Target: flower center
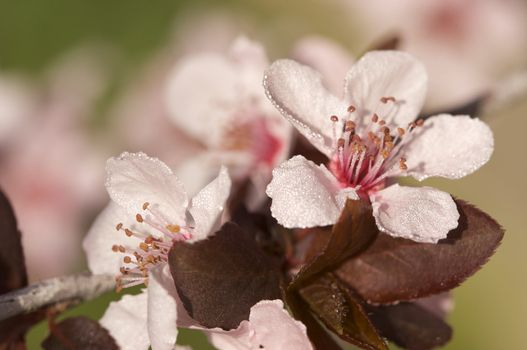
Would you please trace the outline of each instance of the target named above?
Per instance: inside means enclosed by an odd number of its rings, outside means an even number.
[[[366,125],[359,127],[350,119],[356,108],[349,105],[347,117],[343,119],[341,137],[336,139],[337,129],[340,125],[338,116],[329,117],[334,126],[335,151],[330,163],[330,169],[339,181],[343,187],[352,187],[361,195],[367,196],[371,191],[376,191],[384,187],[384,180],[388,177],[399,175],[407,170],[406,159],[403,155],[404,147],[408,142],[414,129],[423,125],[423,120],[419,119],[415,122],[410,123],[405,129],[398,127],[392,130],[387,125],[386,121],[382,119],[374,112]],[[392,103],[397,109],[397,100],[392,96],[380,98],[381,103],[385,104]]]
[[[148,277],[149,271],[159,263],[166,263],[168,260],[168,254],[174,242],[192,238],[193,227],[188,225],[182,226],[171,223],[153,206],[146,202],[142,205],[143,214],[137,213],[135,217],[136,225],[129,227],[125,227],[123,223],[116,224],[116,230],[122,232],[128,237],[134,237],[139,240],[139,244],[134,247],[119,245],[113,245],[111,250],[117,253],[124,254],[123,261],[124,265],[120,267],[120,274],[116,276],[116,290],[119,291],[126,288],[141,284],[148,285]]]

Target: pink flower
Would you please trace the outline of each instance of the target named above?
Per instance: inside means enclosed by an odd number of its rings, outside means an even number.
[[[227,54],[209,53],[188,56],[180,61],[169,75],[166,95],[166,99],[173,123],[200,144],[205,145],[205,150],[178,169],[178,173],[183,179],[184,184],[194,182],[197,187],[202,186],[204,180],[208,180],[221,164],[226,164],[237,184],[249,179],[253,187],[253,202],[261,200],[265,187],[271,179],[271,170],[287,156],[291,134],[290,125],[283,119],[266,98],[261,86],[264,71],[268,64],[264,50],[260,45],[242,37],[235,41]]]
[[[392,177],[411,176],[419,180],[434,176],[456,179],[472,173],[488,161],[493,150],[493,136],[489,128],[482,121],[465,116],[437,115],[425,121],[415,121],[425,98],[427,77],[424,67],[410,55],[395,51],[376,51],[365,54],[351,69],[346,76],[344,98],[340,99],[332,95],[322,84],[320,75],[310,68],[289,60],[277,60],[267,71],[264,83],[268,96],[287,119],[317,148],[330,158],[329,169],[322,165],[318,166],[301,156],[295,156],[274,170],[272,181],[267,188],[267,193],[272,199],[271,213],[284,227],[299,228],[329,225],[335,223],[347,198],[370,199],[378,228],[389,235],[407,238],[422,242],[436,242],[445,237],[450,230],[457,227],[459,215],[455,203],[449,194],[429,187],[416,188],[389,184]]]
[[[102,70],[84,51],[79,55],[69,55],[49,70],[41,86],[13,79],[0,79],[0,143],[2,147],[0,158],[0,184],[12,202],[19,222],[29,277],[30,281],[56,276],[73,271],[79,258],[81,234],[86,216],[102,202],[104,192],[96,190],[103,174],[98,165],[98,154],[90,142],[82,123],[89,114],[106,81],[103,77]]]
[[[217,230],[222,221],[221,217],[232,184],[225,168],[221,169],[218,177],[206,186],[189,202],[183,186],[171,170],[163,163],[142,153],[123,153],[120,157],[109,159],[107,167],[108,177],[106,185],[112,201],[95,222],[83,243],[92,273],[105,274],[119,272],[118,286],[127,287],[148,282],[147,290],[136,296],[125,295],[120,301],[112,303],[101,321],[123,349],[148,349],[150,344],[154,350],[173,349],[177,336],[177,327],[191,328],[205,331],[213,344],[223,349],[252,349],[261,345],[268,349],[279,349],[286,344],[292,349],[309,349],[310,345],[304,326],[290,317],[284,309],[281,301],[262,301],[253,306],[249,320],[241,323],[237,329],[226,331],[217,328],[208,329],[200,325],[187,314],[182,305],[167,263],[167,255],[173,241],[182,240],[196,241],[206,238]]]
[[[430,95],[427,103],[433,109],[446,105],[460,104],[492,87],[493,82],[511,67],[521,65],[525,59],[526,45],[526,9],[525,2],[520,0],[503,1],[499,0],[451,0],[419,1],[407,0],[393,1],[373,0],[371,1],[342,1],[343,5],[350,9],[350,14],[360,22],[362,19],[361,33],[367,41],[393,34],[400,36],[402,41],[400,48],[414,55],[424,63],[430,73]]]

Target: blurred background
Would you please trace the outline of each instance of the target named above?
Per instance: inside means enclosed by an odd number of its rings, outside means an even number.
[[[527,322],[527,263],[526,208],[527,188],[525,184],[527,139],[523,133],[527,128],[527,100],[524,95],[527,83],[527,2],[520,0],[492,0],[382,1],[218,0],[170,1],[39,0],[14,1],[0,0],[0,185],[12,201],[22,230],[28,270],[31,282],[86,269],[80,242],[91,222],[107,201],[104,185],[104,165],[107,158],[124,150],[141,150],[161,158],[175,167],[191,152],[192,142],[169,121],[166,100],[166,79],[172,68],[183,58],[202,52],[226,52],[234,39],[242,34],[263,44],[270,61],[284,57],[293,57],[315,66],[340,84],[341,66],[351,62],[365,51],[395,37],[400,38],[400,48],[411,52],[426,64],[430,77],[427,111],[450,110],[490,91],[499,97],[486,107],[482,116],[495,132],[495,152],[491,161],[475,174],[458,181],[430,180],[426,182],[474,204],[494,217],[507,230],[504,242],[489,264],[454,292],[456,306],[449,320],[454,329],[454,337],[447,349],[523,349]],[[98,318],[110,300],[117,298],[113,293],[68,312]],[[37,349],[47,330],[42,323],[28,334],[31,347]],[[205,348],[203,336],[185,331],[180,342],[198,344],[196,348]]]

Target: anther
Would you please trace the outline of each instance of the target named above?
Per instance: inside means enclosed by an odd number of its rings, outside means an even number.
[[[356,126],[354,122],[349,120],[347,122],[346,120],[345,127],[345,131],[348,132],[352,131],[354,130]]]
[[[119,252],[121,253],[125,253],[126,251],[125,247],[121,245],[118,247]]]
[[[133,234],[133,232],[127,228],[125,230],[125,234],[129,237],[131,237]]]
[[[335,115],[332,115],[330,118],[331,121],[334,122],[338,122],[339,118]]]
[[[131,263],[131,260],[130,256],[125,256],[123,259],[124,263],[128,263],[127,264]]]
[[[170,225],[166,225],[166,229],[170,231],[172,233],[179,233],[181,228],[179,225],[175,225],[169,224]]]
[[[338,146],[339,148],[343,148],[345,144],[345,140],[343,138],[339,138],[338,141]]]
[[[417,119],[415,123],[416,123],[417,126],[422,126],[424,123],[424,119],[420,119],[422,118],[418,119]]]
[[[372,122],[375,123],[379,120],[379,116],[377,114],[373,114],[372,118]]]
[[[123,223],[120,223],[116,225],[116,230],[118,231],[122,229],[123,225]]]
[[[149,248],[148,244],[147,244],[143,242],[142,241],[139,245],[140,249],[141,249],[146,252],[148,252],[148,248]]]
[[[399,127],[398,129],[397,127],[397,131],[399,135],[400,136],[402,136],[400,137],[404,136],[405,132],[405,130]]]
[[[117,245],[113,245],[111,249],[112,249],[113,252],[118,252],[119,250],[119,246]]]
[[[351,105],[347,108],[347,110],[349,113],[353,113],[356,109],[355,106]]]
[[[137,215],[136,213],[136,221],[140,223],[142,223],[144,221],[142,216],[138,213]]]
[[[145,202],[144,204],[143,202],[142,208],[143,210],[147,210],[150,204],[149,202]]]
[[[386,97],[381,97],[380,101],[385,104],[389,102],[389,101],[394,102],[396,102],[396,100],[393,96],[390,96]]]

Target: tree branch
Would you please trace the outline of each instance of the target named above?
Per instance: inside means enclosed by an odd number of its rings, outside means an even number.
[[[49,306],[64,302],[68,302],[75,304],[95,298],[115,288],[115,281],[113,276],[107,275],[92,275],[88,273],[82,273],[68,276],[44,280],[24,288],[0,295],[0,321],[17,315],[34,311],[46,306]]]

